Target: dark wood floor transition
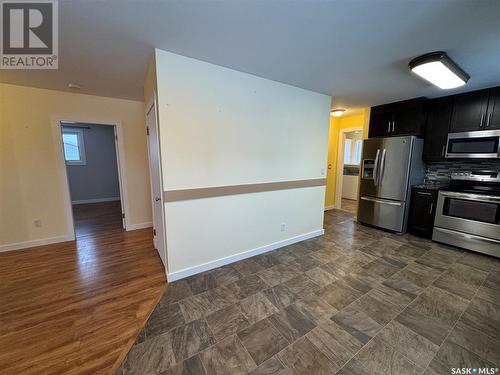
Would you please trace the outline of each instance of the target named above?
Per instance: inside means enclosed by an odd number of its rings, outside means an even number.
[[[117,230],[119,231],[123,229],[121,202],[119,201],[108,202],[80,204],[73,205],[73,213],[76,237],[81,237],[85,235],[93,235],[104,231],[108,232]]]
[[[418,374],[437,375],[452,374],[452,368],[497,368],[500,364],[500,266],[496,259],[444,246],[407,235],[397,236],[358,225],[349,212],[332,210],[325,214],[325,236],[300,243],[170,284],[127,357],[118,374],[197,374],[269,374],[414,375]]]

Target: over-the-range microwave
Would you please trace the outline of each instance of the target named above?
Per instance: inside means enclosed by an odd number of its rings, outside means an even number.
[[[485,159],[500,158],[500,130],[485,130],[481,131],[477,131],[454,133],[448,134],[445,157],[448,158],[481,158]]]

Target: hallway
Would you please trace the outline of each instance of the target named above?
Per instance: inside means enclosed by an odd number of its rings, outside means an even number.
[[[86,235],[90,235],[100,233],[104,231],[123,231],[122,214],[120,201],[112,201],[110,202],[79,204],[73,205],[73,213],[76,237],[80,237]]]

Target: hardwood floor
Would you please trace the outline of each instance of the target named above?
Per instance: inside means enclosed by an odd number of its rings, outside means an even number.
[[[355,214],[357,214],[358,201],[344,198],[342,198],[341,205],[341,209],[352,213]]]
[[[87,225],[81,225],[77,241],[9,252],[0,254],[0,374],[113,374],[126,355],[167,286],[161,261],[153,247],[151,229],[127,232],[109,223],[95,226],[88,221],[88,207],[81,207],[84,211],[80,221],[77,213],[74,221],[81,224],[87,220]]]
[[[119,230],[123,229],[121,206],[120,201],[110,201],[112,202],[107,202],[73,205],[73,215],[74,219],[76,236],[79,237],[89,234],[93,235],[98,232],[113,230]]]

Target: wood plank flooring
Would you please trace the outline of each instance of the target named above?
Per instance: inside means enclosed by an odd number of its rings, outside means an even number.
[[[127,232],[119,228],[111,228],[107,225],[94,226],[87,220],[87,225],[82,225],[77,241],[9,252],[0,254],[0,374],[113,374],[133,344],[167,286],[161,261],[153,247],[151,229]],[[79,207],[89,215],[88,207]],[[107,206],[108,213],[114,211]],[[79,222],[78,213],[74,221]],[[111,202],[110,207],[118,202]]]
[[[352,213],[355,214],[357,214],[358,202],[357,200],[353,200],[344,198],[342,198],[341,205],[341,209]]]
[[[79,237],[90,234],[91,235],[98,232],[123,229],[123,225],[121,213],[121,201],[110,201],[112,202],[107,202],[73,205],[73,213],[75,224],[76,237]]]

